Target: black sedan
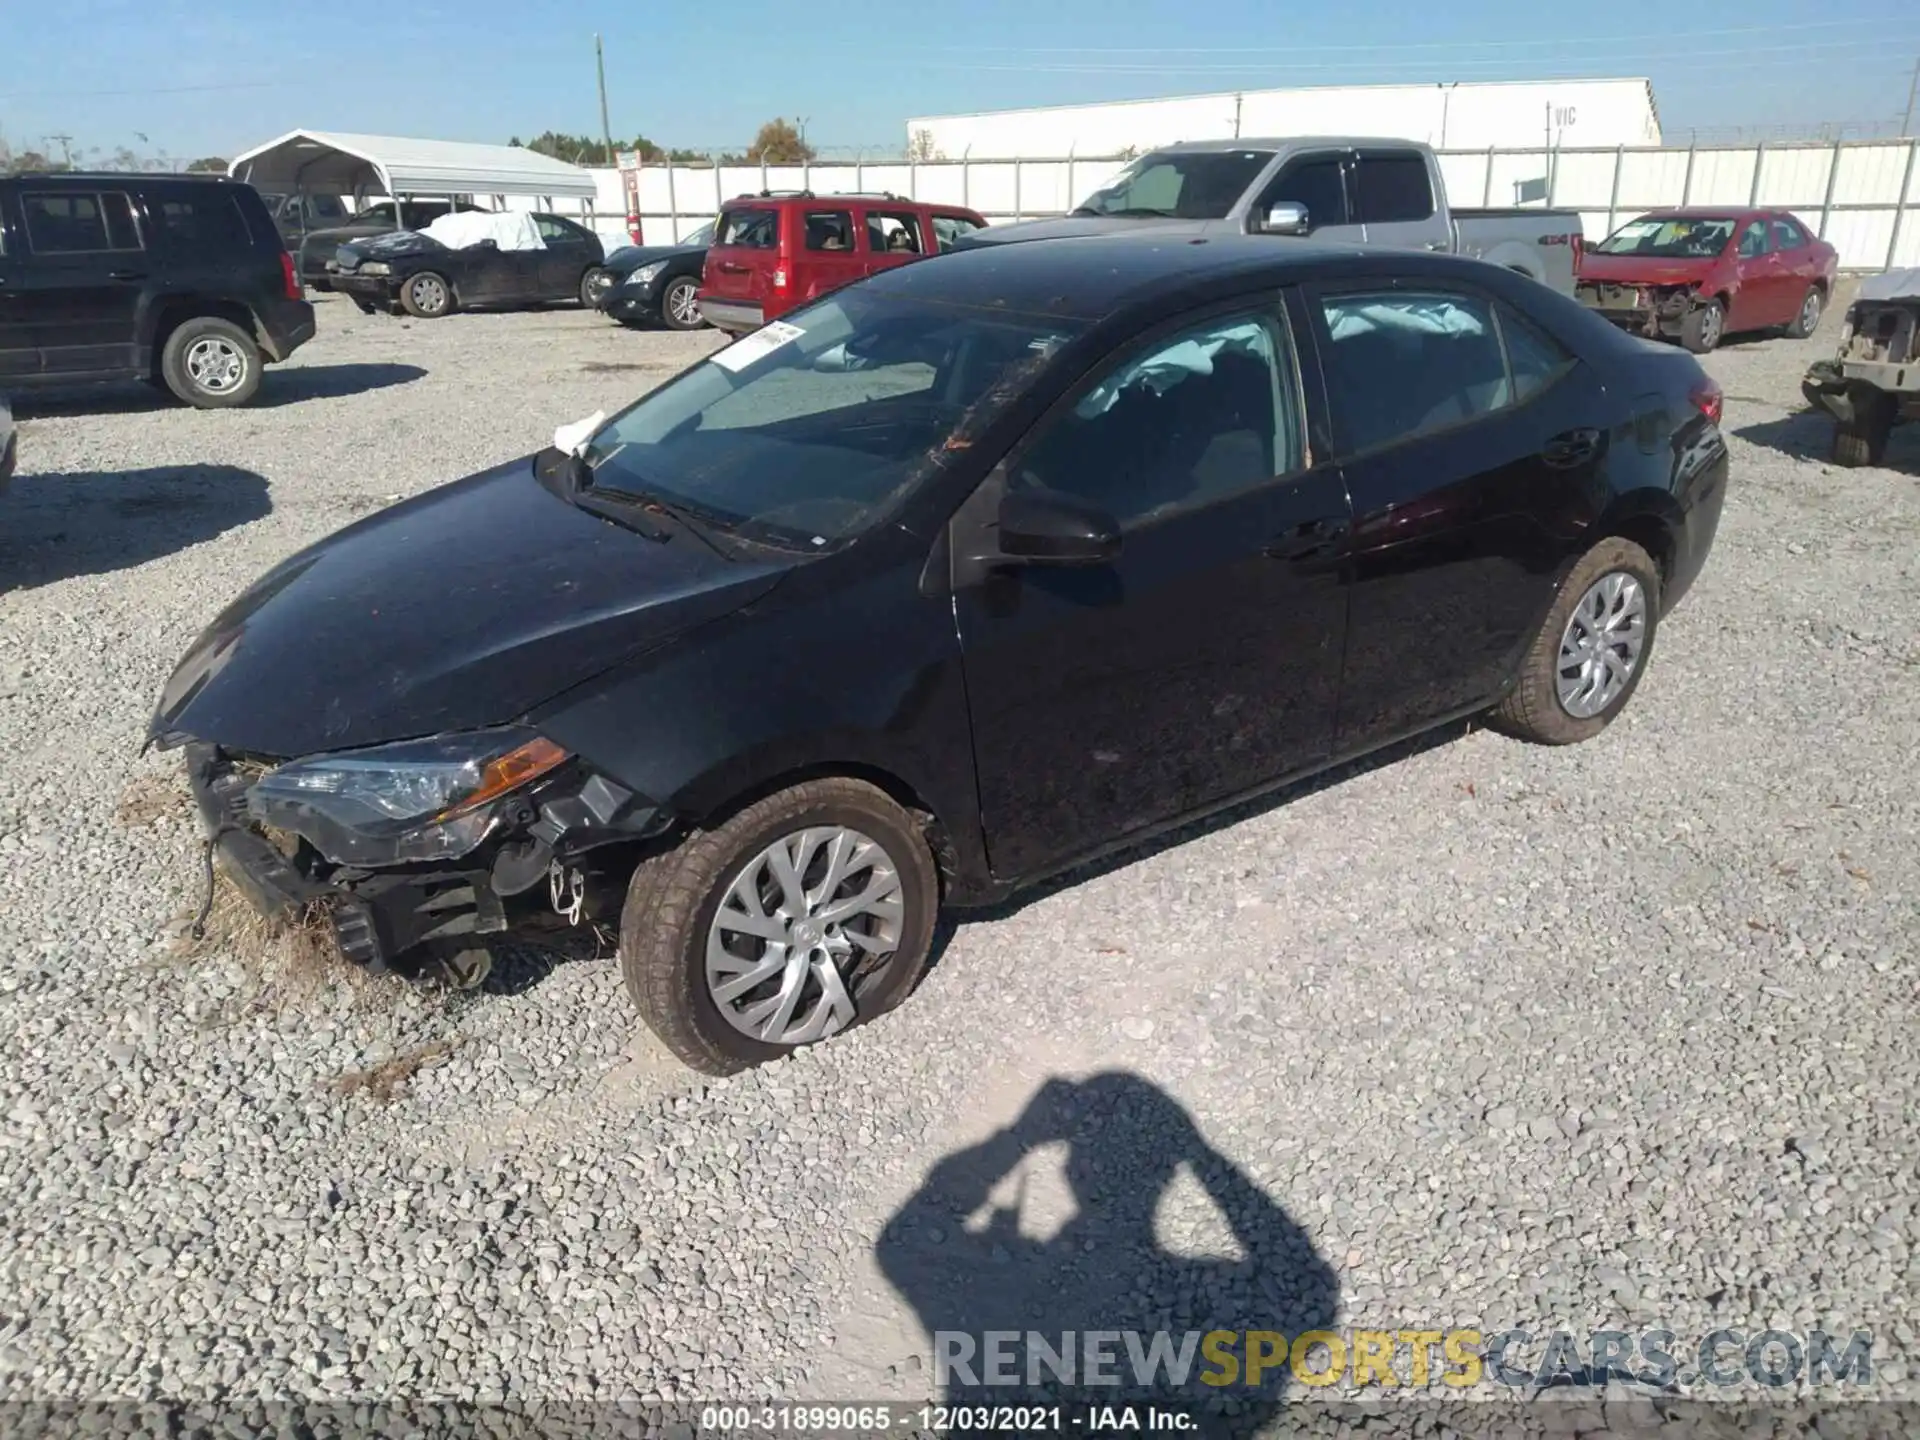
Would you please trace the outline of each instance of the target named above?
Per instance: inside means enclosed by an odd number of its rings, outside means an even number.
[[[675,245],[622,247],[609,256],[589,285],[598,309],[625,325],[662,324],[677,331],[697,328],[705,323],[695,303],[705,259],[715,228],[711,222]]]
[[[1593,738],[1623,711],[1648,669],[1659,628],[1707,561],[1728,480],[1719,391],[1689,354],[1654,350],[1525,277],[1455,257],[1235,239],[1169,242],[1142,235],[987,248],[881,273],[718,351],[615,416],[562,430],[555,447],[408,500],[287,559],[217,616],[165,685],[149,736],[187,750],[189,776],[225,863],[263,908],[327,907],[349,957],[384,965],[419,942],[459,947],[558,910],[570,922],[618,913],[625,980],[644,1019],[691,1066],[723,1073],[829,1037],[903,1001],[926,965],[939,909],[985,904],[1072,864],[1456,718],[1484,714],[1509,734],[1553,745]]]
[[[541,243],[537,249],[506,249],[488,240],[454,249],[424,232],[398,232],[341,245],[328,270],[331,287],[352,299],[366,314],[382,310],[427,319],[443,317],[461,308],[522,305],[576,299],[585,306],[593,303],[590,280],[605,258],[600,237],[579,224],[555,215],[535,214],[530,218]]]

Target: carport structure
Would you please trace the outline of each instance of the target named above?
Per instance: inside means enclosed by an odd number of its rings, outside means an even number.
[[[592,173],[522,147],[305,130],[296,130],[238,155],[230,164],[231,175],[269,193],[332,193],[363,201],[374,194],[395,198],[494,199],[493,209],[506,209],[508,197],[536,199],[544,209],[552,209],[554,200],[580,200],[583,211],[590,209],[597,192]]]

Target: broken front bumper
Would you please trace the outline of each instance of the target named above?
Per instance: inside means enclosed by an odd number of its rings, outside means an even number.
[[[1687,287],[1660,288],[1601,282],[1582,282],[1576,286],[1576,297],[1581,304],[1610,323],[1656,339],[1677,327],[1694,306],[1694,293]]]

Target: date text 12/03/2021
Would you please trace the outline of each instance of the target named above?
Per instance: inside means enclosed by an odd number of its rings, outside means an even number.
[[[1132,1403],[1051,1406],[880,1402],[854,1405],[718,1405],[702,1409],[697,1434],[704,1440],[717,1440],[721,1437],[782,1435],[859,1436],[966,1432],[1101,1435],[1139,1433],[1177,1433],[1196,1429],[1199,1422],[1189,1407],[1180,1404]]]

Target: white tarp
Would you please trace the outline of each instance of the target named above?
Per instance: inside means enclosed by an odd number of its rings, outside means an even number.
[[[1894,270],[1862,280],[1856,298],[1865,301],[1883,301],[1920,298],[1920,267]]]
[[[526,251],[544,249],[544,243],[532,215],[526,212],[453,212],[439,218],[424,227],[421,232],[451,249],[462,249],[490,240],[502,251]]]

